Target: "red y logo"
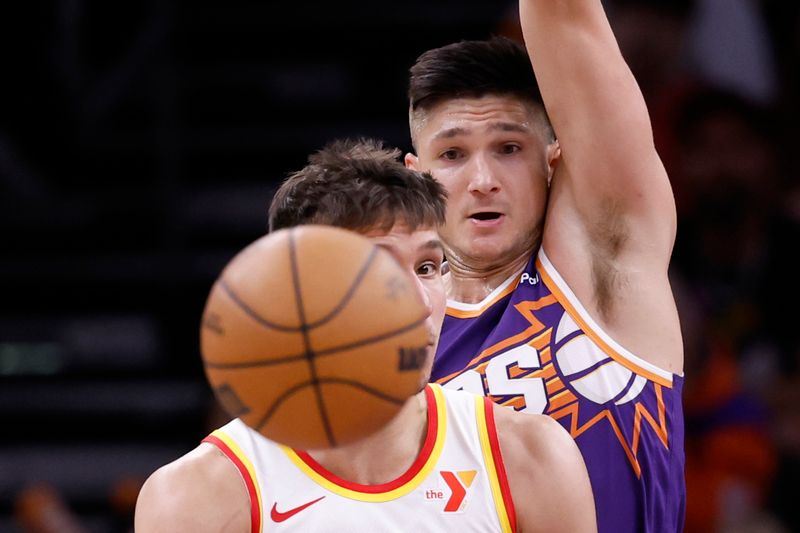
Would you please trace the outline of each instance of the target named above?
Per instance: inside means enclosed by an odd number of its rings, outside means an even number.
[[[474,469],[469,471],[460,471],[455,473],[448,471],[441,471],[439,472],[451,491],[451,495],[444,508],[444,512],[456,512],[461,510],[467,492],[466,489],[470,487],[477,473]]]

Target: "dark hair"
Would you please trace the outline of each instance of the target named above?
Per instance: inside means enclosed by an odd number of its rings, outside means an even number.
[[[269,231],[305,224],[327,224],[353,230],[360,230],[377,227],[388,231],[398,221],[404,222],[413,230],[420,226],[437,227],[445,222],[446,190],[428,173],[422,173],[406,168],[399,160],[400,150],[384,148],[382,141],[368,139],[335,141],[309,157],[307,166],[287,177],[275,194],[269,209]]]
[[[511,95],[543,107],[540,91],[527,53],[524,47],[509,38],[496,36],[488,40],[472,41],[463,41],[427,51],[420,56],[410,70],[408,96],[411,110],[428,110],[443,100],[464,97],[479,97],[490,94]]]

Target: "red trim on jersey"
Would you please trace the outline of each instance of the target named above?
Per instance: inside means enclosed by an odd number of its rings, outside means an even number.
[[[438,431],[438,413],[436,400],[430,385],[425,387],[425,395],[427,404],[428,424],[426,437],[422,447],[416,459],[406,472],[396,479],[387,483],[378,485],[364,485],[348,481],[335,475],[316,462],[307,452],[294,450],[298,457],[318,474],[336,485],[354,491],[373,494],[389,492],[403,486],[414,478],[424,466],[432,453]]]
[[[258,498],[255,486],[255,482],[247,468],[241,460],[228,446],[224,441],[213,435],[209,435],[201,442],[206,442],[217,447],[232,461],[239,471],[245,483],[250,498],[251,516],[251,533],[260,533],[261,529],[261,515],[258,503]]]
[[[490,398],[486,397],[484,398],[485,410],[484,408],[487,430],[492,455],[495,465],[497,477],[499,483],[510,525],[513,532],[517,532],[516,517],[514,505],[503,461],[498,439],[494,416],[494,404]]]

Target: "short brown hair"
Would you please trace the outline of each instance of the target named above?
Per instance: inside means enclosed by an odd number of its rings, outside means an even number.
[[[371,139],[347,140],[335,141],[309,157],[307,166],[290,175],[281,185],[274,196],[269,209],[269,231],[305,224],[327,224],[353,230],[360,230],[377,227],[388,230],[398,221],[404,222],[413,230],[421,226],[437,227],[445,222],[446,194],[443,187],[428,173],[422,173],[406,168],[399,160],[400,150],[384,148],[382,141]]]
[[[463,41],[427,51],[420,56],[410,70],[408,96],[411,110],[430,109],[442,100],[464,97],[479,97],[490,94],[512,95],[534,104],[543,105],[537,81],[527,53],[523,46],[509,38],[497,36],[487,40]]]
[[[512,96],[528,104],[539,113],[549,136],[554,139],[552,127],[547,116],[537,81],[527,51],[517,42],[505,37],[497,36],[485,40],[462,41],[427,51],[421,55],[410,69],[408,94],[409,104],[409,120],[411,128],[412,140],[416,145],[415,124],[421,115],[443,101],[460,98],[478,98],[489,95]]]

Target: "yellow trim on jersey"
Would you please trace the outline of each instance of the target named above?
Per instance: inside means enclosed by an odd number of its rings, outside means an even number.
[[[221,441],[234,453],[236,457],[245,467],[249,475],[256,494],[260,518],[263,527],[264,514],[263,510],[261,490],[257,478],[255,469],[251,461],[234,440],[220,429],[216,429],[210,435],[217,438]]]
[[[440,386],[436,384],[430,384],[435,400],[438,420],[437,424],[435,441],[431,452],[426,462],[412,479],[395,489],[386,492],[370,493],[355,490],[340,486],[314,470],[299,457],[295,451],[288,447],[280,445],[280,447],[294,465],[320,486],[333,493],[354,500],[366,502],[387,502],[404,496],[419,486],[421,482],[427,478],[437,463],[443,449],[447,430],[446,409],[444,396]]]
[[[503,533],[512,533],[512,529],[500,485],[491,448],[486,420],[485,404],[483,396],[475,396],[475,408],[478,431],[483,456],[499,521]]]

